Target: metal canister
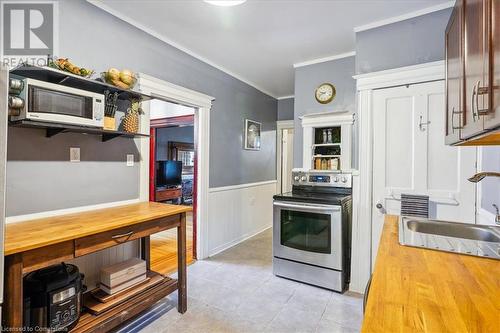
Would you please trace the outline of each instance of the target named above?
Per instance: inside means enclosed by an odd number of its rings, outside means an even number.
[[[9,109],[22,109],[24,106],[24,99],[21,98],[21,97],[9,95],[8,102]]]
[[[24,88],[24,81],[20,80],[21,79],[10,78],[9,81],[9,93],[14,94],[19,94]]]
[[[21,114],[21,110],[24,106],[24,101],[21,97],[9,95],[9,116],[13,116],[17,117]]]
[[[25,103],[23,99],[17,96],[15,96],[9,95],[8,102],[8,115],[11,116],[19,116],[21,112],[21,110],[24,106]]]
[[[20,116],[21,112],[21,110],[19,109],[13,109],[9,108],[8,111],[8,116],[12,116],[16,117]]]

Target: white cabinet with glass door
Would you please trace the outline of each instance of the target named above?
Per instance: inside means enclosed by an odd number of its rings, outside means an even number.
[[[346,112],[331,112],[327,113],[323,113],[306,115],[302,117],[303,137],[303,167],[307,169],[318,170],[329,170],[338,171],[351,169],[352,137],[352,126],[354,122],[354,115]]]

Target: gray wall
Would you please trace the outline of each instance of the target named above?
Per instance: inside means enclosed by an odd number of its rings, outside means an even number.
[[[76,134],[61,134],[46,139],[44,130],[36,129],[23,129],[10,127],[8,133],[8,142],[6,198],[6,216],[12,216],[73,207],[137,198],[139,189],[138,178],[139,169],[137,163],[133,167],[126,167],[126,154],[134,154],[136,162],[139,161],[140,155],[133,140],[118,138],[102,143],[99,136]],[[69,163],[69,147],[80,147],[80,163]]]
[[[210,186],[215,187],[270,180],[275,179],[275,126],[277,110],[277,101],[254,88],[166,44],[84,1],[59,1],[59,26],[60,56],[69,57],[74,63],[94,69],[98,73],[110,67],[128,68],[216,97],[211,112],[210,143]],[[125,153],[135,153],[140,158],[132,140],[117,139],[101,144],[96,137],[66,134],[46,140],[41,131],[10,129],[9,152],[29,149],[34,155],[8,161],[7,216],[138,198],[138,169],[125,166]],[[263,123],[262,151],[244,151],[242,141],[244,118],[249,118]],[[82,163],[68,163],[69,156],[68,141],[79,145],[82,152]],[[121,153],[113,158],[121,161],[110,161],[105,154],[100,154],[90,161],[83,155],[87,152],[116,150]],[[43,150],[30,149],[43,145]],[[37,177],[30,177],[36,170]],[[59,157],[44,157],[53,154]]]
[[[160,128],[157,130],[156,141],[156,160],[168,160],[168,142],[173,141],[175,142],[192,143],[194,142],[194,126],[187,126],[183,127],[176,127]]]
[[[356,33],[356,73],[360,74],[440,60],[444,59],[444,32],[452,10],[450,8],[414,18],[380,27]]]
[[[295,125],[294,148],[294,167],[302,167],[302,155],[303,133],[301,123],[299,117],[306,114],[335,111],[347,111],[354,113],[356,109],[356,83],[353,78],[355,67],[355,57],[350,57],[297,68],[295,72],[295,96],[294,115]],[[331,103],[324,105],[317,102],[314,96],[315,89],[323,82],[332,83],[336,89],[336,97]],[[357,144],[357,139],[353,143],[354,151]],[[356,165],[355,160],[352,165]]]
[[[294,97],[290,98],[278,100],[277,119],[278,120],[293,120],[294,118]]]

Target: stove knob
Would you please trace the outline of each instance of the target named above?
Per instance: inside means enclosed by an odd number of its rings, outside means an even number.
[[[307,179],[307,177],[306,176],[302,176],[301,178],[302,179],[300,180],[305,182]]]
[[[339,179],[338,177],[334,177],[333,181],[336,183],[340,180]]]
[[[297,181],[301,180],[300,179],[300,177],[298,176],[294,176],[294,180]]]
[[[347,182],[347,178],[346,177],[342,177],[342,179],[341,179],[343,183],[346,183]]]

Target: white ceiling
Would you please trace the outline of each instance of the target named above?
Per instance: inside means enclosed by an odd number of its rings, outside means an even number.
[[[353,51],[355,47],[355,36],[353,28],[449,2],[449,0],[301,0],[249,0],[244,4],[233,7],[219,7],[207,4],[201,0],[135,1],[123,1],[111,0],[93,1],[89,1],[175,46],[275,97],[292,95],[294,91],[294,73],[293,64]]]

